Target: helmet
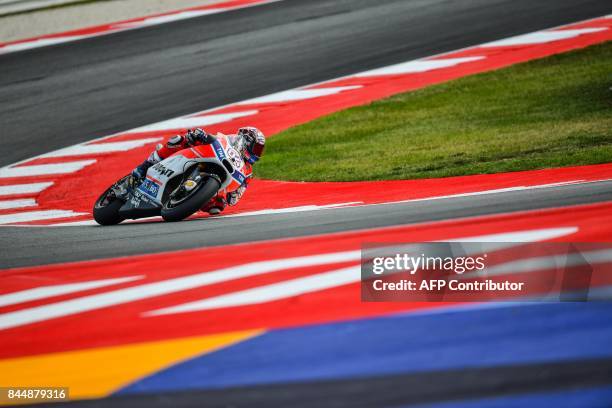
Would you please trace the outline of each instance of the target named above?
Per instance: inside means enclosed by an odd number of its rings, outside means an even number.
[[[243,127],[238,130],[238,135],[241,136],[244,141],[244,146],[242,153],[246,161],[253,164],[263,156],[265,144],[265,136],[260,130],[254,127]]]

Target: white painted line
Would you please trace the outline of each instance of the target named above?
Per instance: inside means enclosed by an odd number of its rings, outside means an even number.
[[[216,218],[220,219],[234,217],[239,217],[257,215],[281,214],[286,213],[291,213],[329,209],[339,208],[356,205],[363,204],[363,202],[348,202],[346,203],[333,204],[325,205],[308,205],[304,206],[283,208],[273,209],[267,209],[255,211],[239,213],[235,214],[225,215]]]
[[[24,41],[20,43],[0,45],[0,54],[24,50],[73,41],[86,38],[96,37],[123,31],[137,29],[149,26],[162,24],[170,22],[212,14],[252,7],[277,2],[283,0],[269,0],[260,2],[230,7],[207,9],[209,10],[190,10],[170,12],[161,16],[152,16],[139,21],[129,22],[117,22],[108,29],[101,31],[97,31],[90,34],[80,35],[75,36],[66,34],[58,33],[52,38],[44,38]]]
[[[16,311],[0,315],[0,330],[21,326],[33,323],[135,301],[233,280],[261,274],[296,268],[331,264],[344,262],[357,261],[361,260],[361,250],[341,252],[272,260],[254,262],[177,278],[121,289],[113,291]],[[563,234],[578,229],[574,227],[515,232],[457,239],[457,241],[498,242],[502,245],[512,245],[512,238],[521,242],[526,242],[530,239],[553,239]]]
[[[444,240],[443,242],[467,242],[498,243],[502,244],[509,243],[516,243],[537,242],[554,239],[576,233],[579,229],[573,225],[569,227],[548,228],[542,229],[517,231],[485,235]],[[497,248],[505,248],[501,246]]]
[[[486,268],[485,270],[471,272],[458,276],[458,279],[468,279],[478,277],[487,277],[500,276],[510,274],[528,273],[536,271],[551,269],[556,269],[561,267],[566,268],[587,264],[593,265],[612,262],[612,250],[607,249],[603,250],[574,253],[559,254],[550,256],[534,257],[512,261]]]
[[[219,13],[231,10],[231,8],[219,8],[215,9],[199,10],[186,11],[165,15],[147,18],[143,20],[124,23],[115,24],[111,27],[115,29],[139,28],[156,25],[193,18]]]
[[[364,77],[388,75],[394,75],[416,73],[420,73],[438,69],[452,67],[461,64],[481,60],[486,57],[481,56],[473,56],[475,57],[455,58],[451,58],[432,60],[418,60],[401,63],[376,69],[355,74],[353,77]]]
[[[468,193],[463,193],[443,196],[439,196],[420,199],[415,199],[400,201],[401,202],[409,202],[424,201],[444,199],[476,196],[483,195],[527,190],[547,188],[554,187],[558,187],[568,185],[577,184],[583,181],[573,181],[554,183],[540,185],[530,186],[519,186],[506,188],[487,190],[480,191]]]
[[[158,137],[156,138],[148,138],[116,142],[89,144],[79,144],[44,154],[39,157],[58,157],[84,155],[109,153],[116,152],[122,152],[141,147],[148,144],[158,142],[164,138]]]
[[[406,203],[441,200],[456,198],[468,197],[493,194],[536,189],[556,187],[566,186],[576,184],[583,184],[610,181],[607,179],[592,181],[578,180],[530,186],[519,186],[506,188],[487,190],[465,193],[419,198],[370,204],[355,205],[361,207],[400,204],[401,203]]]
[[[74,41],[84,38],[89,37],[86,35],[82,36],[66,36],[50,38],[41,39],[20,43],[10,44],[3,46],[0,45],[0,54],[10,52],[20,51],[25,50],[53,45]]]
[[[361,252],[357,250],[345,252],[257,262],[231,267],[223,269],[126,288],[113,291],[21,310],[0,315],[0,330],[74,314],[177,292],[222,282],[286,269],[343,262],[351,260],[359,260]]]
[[[146,19],[132,22],[114,24],[112,29],[118,29],[122,30],[129,29],[133,29],[156,25],[193,18],[235,10],[282,1],[283,0],[269,0],[261,2],[229,7],[221,7],[202,10],[191,10],[172,12],[159,16],[155,16],[147,18]]]
[[[54,224],[44,225],[47,226],[59,227],[68,226],[84,226],[95,225],[99,225],[96,221],[92,220],[83,220],[85,221],[65,222]]]
[[[182,304],[149,312],[144,316],[151,316],[208,310],[221,308],[245,306],[265,303],[357,282],[361,279],[360,265],[357,265],[333,271],[245,290]],[[496,234],[448,240],[444,242],[476,242],[499,243],[502,248],[510,246],[514,243],[533,242],[565,235],[577,231],[575,227],[566,228],[548,229]]]
[[[603,31],[609,29],[605,27],[599,28],[590,28],[567,30],[541,31],[518,36],[492,42],[481,45],[480,47],[492,47],[515,46],[529,45],[545,43],[568,39],[576,37],[581,35]]]
[[[20,208],[37,206],[36,200],[32,199],[17,199],[15,200],[0,200],[0,210],[13,209]]]
[[[42,224],[31,224],[13,225],[16,227],[30,228],[37,227],[61,227],[84,226],[100,226],[95,220],[87,219],[86,220],[65,222]],[[162,222],[162,218],[159,216],[155,217],[147,217],[139,219],[129,220],[122,221],[125,224],[138,223],[142,223],[153,220]],[[89,215],[88,213],[83,215]]]
[[[312,89],[296,89],[284,91],[256,98],[244,101],[238,103],[238,105],[269,103],[278,103],[309,99],[332,95],[340,93],[344,91],[362,88],[361,84],[352,86],[335,87]]]
[[[142,278],[145,276],[134,276],[128,277],[90,281],[67,284],[46,286],[0,295],[0,307],[22,303],[62,295],[119,284],[134,281]]]
[[[154,131],[159,130],[178,129],[191,128],[199,126],[206,126],[206,123],[201,123],[196,120],[190,121],[193,115],[202,115],[208,113],[210,117],[218,116],[213,112],[226,108],[246,103],[246,101],[232,103],[212,108],[193,114],[188,117],[184,117],[176,118],[150,125],[130,130],[126,132],[119,132],[92,140],[92,142],[99,142],[132,132],[142,132],[150,130]],[[382,68],[355,74],[348,75],[308,85],[309,87],[318,86],[332,86],[336,82],[343,79],[359,76],[369,76],[373,72],[387,69],[388,67],[382,67]],[[417,61],[450,61],[455,58],[447,58],[451,55],[461,51],[475,49],[479,46],[472,46],[431,56],[426,59]],[[34,156],[36,157],[23,160],[11,165],[14,166],[22,164],[40,156]],[[601,17],[580,21],[581,22],[594,21]],[[410,61],[399,65],[414,63],[416,61]],[[560,30],[567,25],[555,27]],[[280,0],[272,0],[267,3],[275,1]],[[580,23],[576,21],[574,24]],[[2,49],[0,45],[0,53]],[[265,95],[260,98],[265,98]]]
[[[254,115],[259,112],[256,110],[249,110],[249,111],[215,114],[200,116],[181,117],[172,119],[133,129],[124,133],[132,133],[156,131],[161,131],[177,129],[183,129],[208,126],[214,124],[226,122],[239,118]]]
[[[464,248],[466,256],[479,254],[485,252],[489,253],[522,245],[527,242],[538,242],[563,237],[578,231],[578,227],[571,227],[547,228],[546,229],[499,233],[487,235],[438,240],[432,242],[447,242],[451,243],[456,242],[460,243],[471,242],[480,244],[474,247]],[[369,250],[369,256],[381,256],[383,257],[394,256],[398,253],[408,253],[421,254],[423,250],[421,244],[402,244],[390,246],[381,247]]]
[[[348,203],[343,203],[323,205],[310,205],[295,207],[272,209],[267,209],[240,213],[225,215],[193,218],[186,221],[196,221],[204,219],[209,220],[258,215],[271,215],[287,213],[291,213],[341,208],[363,204],[363,202],[346,202]],[[44,225],[49,227],[62,226],[75,226],[98,225],[94,220],[86,220],[85,221],[65,222],[54,224]],[[155,221],[162,221],[161,217],[156,216],[132,220],[127,220],[123,223],[139,223]]]
[[[88,215],[85,213],[78,213],[67,210],[43,210],[39,211],[34,211],[6,214],[0,215],[0,225],[4,225],[9,224],[25,222],[38,221],[51,219],[66,218],[84,215]]]
[[[190,302],[146,313],[145,316],[151,316],[214,309],[224,307],[234,307],[267,302],[347,284],[360,280],[360,265],[309,277],[297,279],[232,293],[202,300]],[[527,242],[533,242],[557,238],[577,231],[576,227],[521,231],[460,238],[452,240],[444,240],[440,242],[478,242],[495,243],[488,246],[487,250],[503,249]],[[413,245],[409,245],[401,248],[395,247],[389,247],[394,254],[401,250],[406,251]],[[378,250],[385,251],[385,247]],[[352,272],[356,267],[356,273]]]
[[[53,185],[53,182],[44,182],[42,183],[20,184],[14,185],[10,185],[0,186],[0,196],[4,196],[26,194],[30,194],[39,193],[49,187]]]
[[[22,177],[59,174],[64,174],[76,172],[96,162],[96,160],[85,160],[81,161],[60,163],[36,165],[13,167],[5,167],[0,169],[0,178]]]
[[[148,313],[147,316],[152,316],[199,311],[231,307],[245,306],[269,302],[340,286],[359,281],[361,276],[361,265],[357,265],[328,272],[254,288],[171,307]]]
[[[5,16],[3,15],[19,12],[37,10],[45,7],[75,3],[80,0],[0,0],[0,16]]]
[[[346,203],[324,205],[312,205],[274,209],[268,209],[248,212],[225,215],[206,217],[200,217],[187,220],[188,221],[195,221],[204,219],[209,220],[258,215],[269,215],[321,210],[341,208],[363,204],[363,202],[348,202]],[[53,227],[66,226],[77,226],[98,225],[94,220],[86,220],[85,221],[65,222],[54,224],[44,225]],[[127,220],[123,223],[139,223],[155,221],[162,221],[161,217],[156,216],[132,220]]]

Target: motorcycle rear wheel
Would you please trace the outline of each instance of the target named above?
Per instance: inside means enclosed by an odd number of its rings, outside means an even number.
[[[182,220],[188,217],[197,211],[207,202],[216,195],[221,185],[220,181],[213,177],[208,177],[206,180],[195,187],[194,191],[190,192],[189,196],[174,206],[173,200],[170,196],[167,201],[163,203],[163,206],[161,210],[161,216],[165,221],[174,222]]]

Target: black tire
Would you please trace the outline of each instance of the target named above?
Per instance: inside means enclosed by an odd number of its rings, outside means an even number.
[[[190,197],[185,201],[175,206],[171,207],[169,205],[171,201],[170,199],[163,203],[163,206],[161,210],[161,216],[166,221],[173,222],[183,220],[196,212],[207,202],[216,195],[221,185],[220,181],[210,176],[206,181],[197,186],[195,191],[191,193]]]
[[[97,223],[104,226],[118,224],[125,219],[119,215],[119,210],[124,203],[122,200],[116,198],[103,206],[102,203],[112,188],[112,186],[99,196],[94,205],[93,212],[94,219]],[[122,178],[119,182],[123,182]]]

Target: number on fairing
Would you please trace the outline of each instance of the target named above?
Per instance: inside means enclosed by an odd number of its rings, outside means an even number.
[[[230,147],[227,147],[226,151],[232,163],[236,169],[240,169],[242,168],[244,164],[240,154],[234,149]]]

